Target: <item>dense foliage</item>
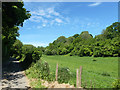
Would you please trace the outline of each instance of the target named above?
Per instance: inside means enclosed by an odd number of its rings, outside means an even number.
[[[98,35],[93,38],[93,37],[88,31],[84,31],[80,34],[76,34],[73,36],[67,38],[63,36],[61,36],[56,40],[52,43],[50,43],[48,47],[47,46],[44,52],[44,54],[49,55],[62,55],[69,54],[71,56],[75,55],[82,56],[88,56],[101,57],[112,56],[117,57],[119,55],[120,51],[120,24],[119,22],[115,22],[104,30],[103,30],[102,34]]]
[[[11,48],[16,40],[16,37],[20,36],[19,35],[18,30],[19,30],[18,26],[23,26],[24,19],[25,20],[29,18],[30,18],[31,14],[30,16],[29,10],[28,12],[25,8],[22,7],[24,6],[23,2],[3,2],[2,5],[2,56],[5,61],[6,57],[9,58],[12,51],[11,52]],[[15,53],[19,53],[21,52],[17,52]],[[21,47],[21,44],[20,45]]]
[[[69,68],[64,68],[66,67],[62,68],[59,68],[58,71],[58,82],[61,83],[68,83],[70,79],[71,76]]]
[[[120,89],[120,79],[116,79],[113,83],[113,88],[115,88]]]
[[[31,78],[44,79],[50,81],[51,81],[52,78],[52,81],[55,77],[55,74],[53,78],[50,72],[49,66],[47,62],[40,60],[38,60],[37,63],[33,63],[31,67],[25,71],[26,75],[30,76],[28,75],[30,75]]]
[[[22,52],[23,43],[19,40],[17,40],[19,39],[15,40],[14,44],[12,45],[10,51],[11,49],[10,56],[13,56],[15,59],[17,56],[21,56]]]
[[[32,63],[33,62],[37,62],[35,61],[39,60],[42,55],[42,51],[38,48],[34,47],[36,46],[30,45],[26,45],[28,44],[23,45],[21,41],[17,39],[11,48],[11,55],[10,53],[11,57],[18,58],[16,59],[21,61],[22,68],[23,67],[25,69],[29,67]]]
[[[30,18],[31,14],[29,12],[31,11],[27,11],[24,7],[24,3],[22,2],[3,2],[2,5],[2,55],[3,63],[5,60],[9,60],[9,57],[17,58],[16,59],[21,61],[21,64],[23,68],[28,68],[31,64],[33,62],[37,62],[35,61],[39,60],[42,55],[42,53],[40,49],[41,48],[37,48],[32,45],[23,45],[23,43],[19,40],[17,38],[19,35],[19,26],[23,27],[23,23],[26,19]]]

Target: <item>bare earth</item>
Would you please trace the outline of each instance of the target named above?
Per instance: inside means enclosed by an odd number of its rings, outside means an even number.
[[[49,88],[45,90],[50,90],[48,89],[52,90],[53,89],[54,90],[56,88],[60,88],[64,89],[65,88],[70,88],[68,89],[72,88],[70,89],[75,89],[74,85],[70,85],[69,83],[67,84],[64,83],[60,84],[59,85],[58,81],[54,81],[50,82],[44,80],[40,80],[42,86],[46,86],[44,87]],[[30,79],[30,82],[37,82],[39,80],[35,79]],[[81,87],[77,87],[81,89],[79,90],[85,90]]]
[[[76,88],[72,85],[63,83],[61,84],[60,85],[57,81],[49,83],[47,81],[41,80],[43,86],[47,87],[48,88]]]
[[[2,86],[0,86],[0,88],[4,89],[5,87],[5,89],[8,88],[21,88],[28,89],[30,87],[29,82],[27,78],[24,73],[24,72],[20,66],[19,61],[16,61],[16,59],[11,58],[9,62],[5,63],[2,67],[2,78],[1,83],[2,81]]]

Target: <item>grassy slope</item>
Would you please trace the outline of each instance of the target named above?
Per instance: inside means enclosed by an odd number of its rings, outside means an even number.
[[[87,85],[87,87],[90,87],[91,85],[90,83],[92,79],[92,84],[95,85],[96,88],[109,88],[113,86],[111,86],[113,81],[118,77],[118,57],[100,57],[96,58],[90,57],[86,57],[70,56],[48,56],[42,55],[44,56],[40,59],[47,61],[49,63],[51,72],[55,72],[56,64],[57,62],[59,65],[59,67],[69,67],[69,69],[70,69],[72,73],[76,74],[76,69],[80,67],[81,66],[83,66],[82,77],[82,86]],[[72,77],[69,83],[75,85],[76,81],[76,79],[75,74],[73,78]],[[93,59],[95,59],[98,61],[93,61]],[[103,74],[105,75],[102,75]]]

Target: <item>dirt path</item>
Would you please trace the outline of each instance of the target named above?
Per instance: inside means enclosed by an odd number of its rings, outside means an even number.
[[[61,84],[60,85],[57,81],[53,82],[49,82],[51,83],[47,82],[49,81],[41,80],[43,86],[47,87],[48,88],[76,88],[72,85],[63,83]]]
[[[19,61],[16,61],[16,59],[11,58],[9,62],[5,63],[2,67],[2,88],[22,88],[26,89],[30,87],[29,84],[29,82],[27,78],[24,73],[24,72],[20,66],[20,65]]]

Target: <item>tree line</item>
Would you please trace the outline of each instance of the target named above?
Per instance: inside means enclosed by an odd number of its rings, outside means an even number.
[[[106,28],[106,29],[103,30],[101,34],[94,37],[90,34],[89,33],[88,31],[84,31],[80,34],[76,34],[72,36],[67,38],[64,36],[59,36],[61,37],[57,38],[58,39],[52,42],[54,43],[50,43],[49,46],[46,47],[44,51],[44,54],[49,55],[65,55],[67,54],[71,56],[77,55],[78,56],[87,56],[102,57],[106,57],[111,56],[118,57],[120,52],[120,23],[118,22],[116,22],[114,23]]]

